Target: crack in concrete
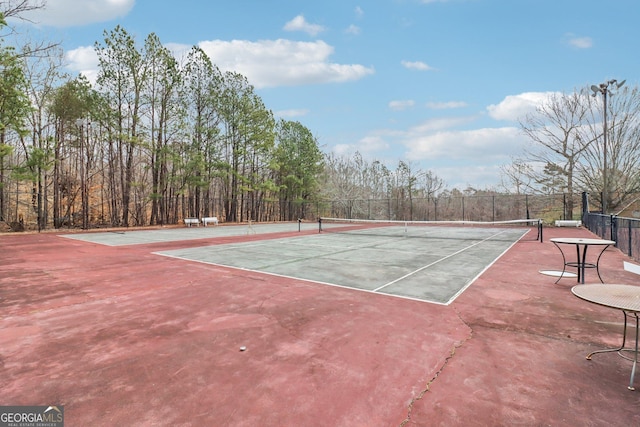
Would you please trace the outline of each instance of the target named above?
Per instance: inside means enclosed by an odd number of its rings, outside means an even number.
[[[418,395],[418,396],[412,399],[407,409],[407,417],[401,422],[399,427],[403,427],[411,421],[411,416],[414,404],[422,399],[430,389],[431,386],[443,371],[451,359],[455,356],[456,350],[462,346],[473,337],[473,330],[467,322],[463,320],[458,311],[454,307],[454,311],[459,319],[469,330],[469,335],[463,340],[455,344],[454,345],[449,354],[434,375],[427,383],[424,389]]]

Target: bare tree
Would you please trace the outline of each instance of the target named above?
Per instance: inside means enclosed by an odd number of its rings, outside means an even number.
[[[28,84],[26,88],[32,107],[30,112],[29,123],[32,135],[29,148],[25,147],[26,159],[31,162],[33,191],[36,199],[32,201],[34,210],[37,214],[39,229],[46,227],[46,222],[48,207],[47,186],[49,169],[53,166],[52,154],[56,150],[52,143],[55,139],[55,129],[53,120],[47,115],[47,110],[52,101],[55,91],[55,86],[61,77],[62,61],[63,55],[61,49],[50,49],[50,55],[43,57],[30,57],[25,62],[24,73]]]
[[[508,192],[514,192],[517,194],[522,194],[532,189],[533,166],[526,161],[520,158],[513,158],[511,164],[501,166],[501,187],[505,189]]]
[[[2,13],[5,18],[15,18],[29,22],[33,22],[25,17],[25,13],[44,8],[46,4],[46,0],[5,0],[0,3],[0,13]]]
[[[428,170],[421,175],[420,190],[424,192],[427,197],[437,197],[438,194],[446,188],[446,182],[442,178],[438,177],[435,173],[430,170]]]
[[[522,131],[534,144],[525,152],[524,159],[537,167],[533,167],[526,173],[531,173],[531,177],[540,189],[555,192],[566,192],[572,195],[574,191],[575,175],[580,161],[595,138],[586,138],[582,128],[591,113],[587,93],[583,90],[569,94],[555,94],[550,96],[547,101],[538,107],[535,113],[527,115],[520,123]],[[571,217],[574,202],[570,196],[565,208],[567,216]]]
[[[603,130],[604,105],[600,97],[594,98],[588,96],[587,101],[590,113],[587,118],[587,123],[582,129],[583,138],[590,142],[580,164],[580,172],[578,176],[578,182],[587,190],[598,194],[604,187],[604,167],[608,171],[607,198],[606,205],[613,211],[623,206],[630,193],[640,191],[640,92],[638,87],[623,89],[607,98],[607,156],[604,155]],[[603,165],[606,156],[607,164]]]
[[[41,39],[33,38],[27,33],[18,32],[11,23],[15,21],[21,21],[36,24],[38,24],[28,17],[29,13],[46,7],[46,0],[4,0],[0,2],[0,18],[6,26],[2,29],[7,31],[6,36],[12,36],[12,40],[10,44],[16,47],[17,56],[30,58],[37,57],[46,57],[50,55],[50,51],[59,47],[61,43],[47,39]]]

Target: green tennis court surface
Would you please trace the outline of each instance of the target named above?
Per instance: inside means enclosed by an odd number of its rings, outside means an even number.
[[[194,240],[222,237],[230,237],[257,234],[261,234],[281,232],[287,232],[317,230],[319,225],[314,222],[304,222],[299,224],[295,222],[282,223],[222,226],[177,227],[151,230],[132,230],[104,232],[77,233],[62,235],[63,237],[111,246],[120,246]]]
[[[433,227],[418,230],[415,234],[410,234],[402,227],[380,227],[373,230],[353,230],[346,234],[325,232],[317,234],[266,240],[215,245],[155,252],[163,256],[312,281],[325,284],[443,304],[449,304],[487,268],[511,246],[528,232],[535,233],[527,228],[495,228]]]

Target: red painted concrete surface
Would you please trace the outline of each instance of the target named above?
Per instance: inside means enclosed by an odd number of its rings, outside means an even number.
[[[632,363],[612,353],[584,359],[588,351],[618,344],[622,326],[622,313],[582,301],[569,292],[576,279],[559,280],[539,274],[539,270],[560,269],[561,257],[549,237],[595,237],[585,229],[547,228],[544,243],[522,242],[515,245],[451,305],[442,306],[157,256],[153,251],[221,242],[212,240],[119,247],[110,247],[63,238],[52,233],[0,235],[0,405],[64,405],[66,426],[565,426],[640,425],[640,391],[626,390]],[[637,284],[640,278],[623,270],[624,255],[610,247],[601,259],[601,273],[606,282]],[[586,278],[596,280],[595,272],[589,270]],[[635,386],[640,390],[640,372]]]

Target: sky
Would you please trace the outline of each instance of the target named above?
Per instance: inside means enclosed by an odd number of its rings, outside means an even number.
[[[312,132],[324,152],[348,155],[358,152],[368,160],[379,160],[394,170],[401,159],[417,170],[430,171],[444,180],[448,188],[495,189],[501,184],[501,167],[510,164],[530,143],[520,130],[519,121],[551,93],[570,93],[611,79],[626,80],[628,86],[636,86],[640,67],[640,0],[629,0],[183,0],[46,0],[46,8],[27,16],[31,22],[16,23],[34,34],[62,42],[68,73],[82,73],[94,81],[98,61],[93,48],[96,42],[104,45],[104,34],[121,25],[141,45],[152,32],[177,55],[198,44],[222,71],[232,70],[244,74],[275,117],[300,122]]]

